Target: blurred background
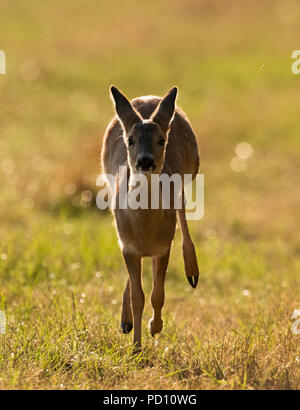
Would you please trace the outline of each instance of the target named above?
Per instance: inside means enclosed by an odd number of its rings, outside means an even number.
[[[291,52],[299,46],[300,3],[294,0],[241,2],[237,1],[155,1],[141,4],[133,0],[124,3],[116,0],[109,2],[89,0],[84,2],[63,0],[58,4],[48,1],[41,2],[16,0],[2,2],[0,18],[1,29],[0,46],[7,56],[7,74],[0,77],[1,106],[0,119],[0,161],[1,195],[0,212],[13,218],[27,212],[51,211],[64,208],[68,212],[77,212],[73,209],[94,205],[96,175],[100,172],[99,155],[102,136],[113,112],[108,90],[111,83],[117,85],[131,98],[146,94],[162,95],[175,83],[179,88],[178,103],[188,115],[198,138],[201,155],[201,170],[206,176],[206,213],[204,225],[225,235],[237,230],[242,234],[253,236],[268,232],[287,234],[295,228],[300,188],[295,184],[299,173],[299,97],[300,78],[291,73]]]
[[[0,49],[6,52],[7,75],[0,75],[0,308],[6,310],[8,321],[7,342],[0,346],[1,387],[63,387],[96,388],[100,377],[103,387],[163,388],[216,387],[221,379],[224,387],[259,386],[265,388],[299,388],[299,344],[290,331],[289,321],[293,310],[299,307],[300,240],[299,236],[300,164],[300,75],[293,75],[291,53],[300,48],[300,0],[225,1],[219,0],[176,0],[128,1],[64,0],[58,1],[2,0],[0,7]],[[120,351],[130,340],[118,332],[121,296],[126,279],[124,266],[109,212],[100,211],[95,207],[96,177],[101,171],[99,161],[101,144],[105,129],[114,114],[108,90],[111,84],[118,86],[130,98],[149,94],[162,95],[175,84],[179,87],[178,105],[187,113],[198,139],[201,159],[200,170],[205,176],[205,216],[201,221],[191,222],[190,227],[196,246],[201,274],[197,291],[193,293],[184,276],[179,234],[175,239],[166,284],[165,329],[158,344],[145,332],[144,339],[152,348],[148,368],[134,372]],[[144,286],[148,299],[151,287],[150,261],[145,264]],[[145,321],[152,314],[147,299]]]

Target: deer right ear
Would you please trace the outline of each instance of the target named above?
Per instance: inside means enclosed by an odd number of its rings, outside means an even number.
[[[175,102],[177,94],[177,87],[173,87],[160,102],[158,106],[152,115],[152,120],[161,126],[162,129],[166,132],[167,132],[175,111]]]
[[[129,132],[133,125],[141,120],[141,118],[132,106],[128,99],[114,86],[111,86],[110,89],[111,95],[115,104],[115,109],[118,117],[122,125],[126,132]]]

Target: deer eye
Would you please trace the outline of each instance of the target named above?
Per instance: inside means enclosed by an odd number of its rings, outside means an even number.
[[[160,136],[158,143],[158,145],[164,146],[165,142],[165,139],[161,137]]]
[[[128,140],[128,145],[131,146],[134,144],[132,137],[129,137]]]

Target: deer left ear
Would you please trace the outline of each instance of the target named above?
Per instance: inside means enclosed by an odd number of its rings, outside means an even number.
[[[175,102],[177,94],[177,87],[173,87],[160,102],[158,106],[154,112],[151,118],[151,119],[161,127],[164,132],[167,132],[175,111]]]

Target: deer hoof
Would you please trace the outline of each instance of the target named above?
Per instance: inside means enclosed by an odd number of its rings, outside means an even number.
[[[133,352],[132,350],[133,357],[135,357],[139,355],[141,352],[142,354],[142,349],[141,345],[136,345],[136,343],[133,347]]]
[[[148,323],[150,333],[152,336],[153,338],[155,334],[160,333],[163,327],[163,322],[160,318],[160,321],[154,321],[153,317],[152,319],[149,320],[149,325]]]
[[[194,275],[192,276],[187,276],[187,278],[190,284],[193,288],[196,288],[198,281],[199,276],[198,275]]]
[[[131,331],[133,327],[132,323],[129,323],[121,322],[121,327],[123,335],[124,334],[127,334],[131,332],[129,331]]]
[[[184,260],[185,272],[188,280],[190,284],[193,288],[196,288],[198,281],[199,274],[199,270],[196,255],[194,246],[192,242],[191,242],[187,245],[183,245],[183,248],[182,246]]]

